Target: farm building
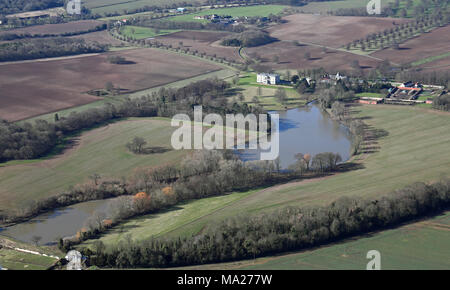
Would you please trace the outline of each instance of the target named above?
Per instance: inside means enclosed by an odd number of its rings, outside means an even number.
[[[373,98],[365,97],[361,97],[358,101],[359,103],[364,104],[369,104],[374,105],[378,104],[383,103],[384,99],[385,98]]]
[[[267,84],[271,84],[275,85],[280,83],[280,76],[277,74],[259,73],[257,75],[257,83]]]

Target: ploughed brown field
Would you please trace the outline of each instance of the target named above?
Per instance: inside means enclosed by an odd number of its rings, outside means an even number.
[[[393,62],[405,64],[417,61],[430,57],[444,54],[450,52],[450,26],[447,26],[438,28],[428,33],[423,34],[418,37],[412,39],[405,42],[400,45],[400,49],[395,49],[391,48],[376,52],[370,55],[377,57],[387,59]],[[436,65],[448,63],[448,58],[427,63],[422,66],[427,67],[432,65]]]
[[[210,56],[216,55],[218,57],[224,57],[228,60],[232,60],[241,61],[239,54],[239,49],[235,47],[226,47],[220,45],[220,40],[231,33],[226,32],[202,31],[181,31],[179,32],[173,33],[166,35],[156,37],[154,40],[167,45],[169,44],[175,47],[180,47],[180,42],[183,42],[183,48],[188,48],[192,51],[196,50],[201,53],[205,53]]]
[[[79,39],[83,39],[87,42],[96,42],[113,46],[117,46],[126,45],[126,44],[127,43],[117,39],[110,35],[108,31],[104,30],[103,31],[99,31],[83,34],[68,37],[71,38]]]
[[[336,48],[340,47],[352,41],[363,38],[372,33],[395,27],[395,24],[400,24],[409,21],[405,19],[389,18],[363,17],[329,16],[306,14],[295,14],[282,18],[288,22],[286,23],[274,26],[268,30],[272,36],[282,40],[295,40],[302,42],[324,45]]]
[[[14,63],[0,65],[0,118],[10,121],[16,121],[63,109],[85,104],[98,100],[99,98],[86,93],[95,89],[103,89],[108,81],[116,87],[120,87],[123,92],[131,92],[162,85],[222,69],[211,63],[155,49],[134,49],[118,52],[88,56],[84,56],[54,60]],[[125,57],[131,64],[112,64],[107,61],[107,55],[119,55]]]
[[[0,31],[0,34],[6,34],[10,33],[21,34],[25,34],[25,33],[33,35],[38,34],[60,34],[78,32],[82,31],[86,31],[90,29],[93,29],[98,26],[103,24],[105,22],[94,20],[81,20],[67,23],[53,24],[38,25],[4,31]]]
[[[375,68],[380,61],[367,57],[336,50],[332,49],[326,49],[326,53],[321,47],[306,45],[302,46],[298,46],[289,41],[279,41],[264,46],[245,49],[246,53],[252,58],[256,57],[262,59],[262,65],[266,65],[275,69],[298,69],[323,68],[328,71],[332,72],[339,71],[350,71],[352,68],[352,62],[357,60],[363,70],[366,69]],[[311,58],[307,59],[305,56],[305,53],[309,53]],[[274,62],[274,57],[278,56],[278,62]]]

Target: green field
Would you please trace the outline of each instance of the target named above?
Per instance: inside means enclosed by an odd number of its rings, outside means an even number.
[[[155,31],[155,29],[151,28],[135,26],[127,25],[128,26],[121,27],[120,32],[124,36],[133,38],[138,40],[150,38],[162,35],[170,34],[171,33],[177,32],[180,30],[163,30]]]
[[[145,155],[136,155],[129,152],[125,145],[136,136],[145,138],[149,147],[161,147],[172,149],[170,143],[171,134],[176,128],[171,127],[169,119],[147,118],[141,118],[118,122],[86,132],[76,139],[79,144],[63,153],[44,160],[7,163],[0,167],[0,210],[7,210],[13,208],[19,208],[25,205],[30,201],[50,196],[65,190],[74,185],[89,181],[88,177],[95,173],[108,177],[118,177],[127,176],[139,167],[152,167],[179,161],[188,151],[177,150]]]
[[[267,16],[271,14],[278,14],[282,12],[287,6],[279,5],[260,5],[256,6],[238,7],[226,8],[208,9],[197,13],[181,15],[167,18],[167,20],[173,21],[186,22],[194,21],[199,22],[207,22],[207,20],[197,20],[193,18],[196,16],[202,16],[206,15],[215,14],[223,16],[227,15],[234,17],[253,17],[258,16],[263,17]]]
[[[131,220],[122,224],[107,232],[100,240],[107,244],[115,243],[119,241],[129,234],[136,240],[144,239],[153,236],[155,237],[169,234],[173,230],[177,229],[193,222],[201,216],[208,215],[228,205],[238,201],[254,192],[253,191],[230,194],[225,196],[211,197],[181,204],[160,213],[147,215]],[[184,232],[185,236],[198,232],[202,228],[193,228],[191,232]],[[83,246],[90,245],[92,241],[91,240],[84,243]]]
[[[195,218],[190,216],[189,220],[195,220],[186,224],[181,221],[179,227],[174,226],[175,221],[167,225],[171,230],[160,227],[166,224],[167,217],[163,214],[153,217],[151,225],[158,225],[157,230],[151,226],[144,232],[149,236],[166,232],[171,236],[181,236],[195,233],[211,222],[244,213],[253,213],[268,211],[287,206],[305,206],[326,204],[342,196],[358,196],[366,198],[375,198],[418,181],[432,181],[437,180],[442,176],[450,176],[450,133],[448,129],[450,125],[450,114],[413,107],[402,107],[382,105],[375,106],[361,106],[355,107],[355,114],[365,118],[365,122],[372,128],[381,129],[387,132],[386,136],[380,138],[373,144],[367,145],[366,149],[375,152],[359,155],[355,158],[354,162],[362,162],[364,168],[336,175],[314,182],[295,183],[279,186],[266,190],[256,191],[243,198],[230,202],[224,203],[220,209],[215,203],[213,207],[198,212]],[[181,209],[174,207],[170,213],[173,217],[181,213]],[[204,204],[208,208],[208,201]]]
[[[386,95],[378,93],[370,93],[366,92],[364,93],[360,93],[356,94],[357,97],[361,97],[378,98],[382,98]]]
[[[299,7],[299,10],[303,11],[307,13],[321,13],[323,14],[329,12],[329,11],[333,11],[344,8],[359,8],[366,7],[368,1],[354,0],[342,0],[340,1],[331,1],[315,2],[311,2],[304,6]]]
[[[417,66],[431,62],[445,58],[450,57],[450,52],[445,53],[440,55],[433,56],[416,61],[411,63],[412,66]]]
[[[260,104],[264,109],[269,111],[274,110],[283,110],[287,108],[292,108],[301,106],[305,105],[306,101],[302,99],[300,95],[292,88],[284,88],[287,96],[287,100],[286,103],[282,104],[279,99],[275,97],[276,89],[271,87],[267,87],[261,86],[261,96],[258,96],[258,86],[240,86],[241,92],[244,96],[244,102],[253,105],[257,105],[252,101],[255,96],[258,98]]]
[[[0,247],[0,266],[9,270],[43,270],[47,269],[53,265],[57,260],[56,258],[43,256],[18,251],[4,247]],[[44,246],[38,247],[20,242],[12,240],[12,239],[0,236],[0,244],[6,244],[10,246],[19,248],[38,252],[42,254],[51,255],[62,257],[63,253],[56,249]]]
[[[381,270],[428,270],[437,269],[446,270],[450,268],[450,211],[434,218],[409,224],[396,229],[392,229],[346,240],[341,242],[311,250],[271,257],[228,263],[189,267],[189,269],[238,269],[261,270],[265,269],[278,270],[341,270],[345,269],[360,270],[365,270],[368,262],[366,255],[369,250],[378,250],[381,255]]]
[[[83,3],[87,8],[91,9],[93,13],[99,13],[99,14],[116,12],[126,14],[125,11],[140,8],[147,6],[156,6],[160,5],[163,6],[170,5],[175,3],[192,2],[202,2],[201,0],[197,1],[193,0],[186,1],[182,0],[84,0]]]
[[[292,87],[276,85],[268,85],[258,84],[256,81],[256,73],[249,73],[240,77],[238,85],[238,91],[243,94],[245,98],[244,102],[249,104],[254,105],[253,99],[256,95],[259,101],[259,104],[263,106],[263,108],[269,111],[274,110],[283,110],[287,108],[293,108],[305,105],[306,101],[302,99],[300,94]],[[284,105],[275,96],[277,88],[284,88],[287,96],[287,101]],[[258,96],[258,87],[262,88],[261,89],[261,94],[262,95]]]

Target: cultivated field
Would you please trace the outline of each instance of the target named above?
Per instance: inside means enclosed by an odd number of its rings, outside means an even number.
[[[71,38],[76,38],[83,39],[87,42],[97,42],[103,44],[109,45],[111,46],[110,50],[115,48],[114,47],[128,46],[127,45],[129,44],[125,42],[117,39],[112,36],[111,35],[108,31],[95,31],[97,32],[93,32],[74,36],[68,37]]]
[[[326,204],[342,196],[357,196],[367,198],[376,198],[408,185],[414,182],[423,181],[427,182],[437,180],[442,176],[450,176],[450,132],[448,128],[450,124],[450,114],[412,107],[378,106],[359,106],[354,109],[374,131],[371,133],[381,135],[377,140],[365,145],[364,153],[356,157],[354,162],[361,162],[364,168],[314,180],[307,180],[280,185],[253,192],[235,201],[228,200],[219,206],[215,203],[213,207],[204,209],[194,216],[190,215],[187,219],[183,214],[189,207],[197,207],[199,202],[208,207],[208,199],[190,202],[181,208],[175,207],[165,212],[140,218],[138,222],[151,220],[151,224],[160,226],[139,227],[139,235],[134,238],[142,238],[162,234],[173,236],[183,236],[197,233],[204,227],[212,222],[244,213],[252,214],[264,211],[269,211],[288,206],[304,206]],[[167,229],[163,226],[170,217],[180,216],[178,220],[170,223]],[[134,234],[131,228],[125,228],[124,235],[128,232]],[[102,238],[114,240],[107,235]],[[133,220],[128,223],[137,222]]]
[[[219,44],[220,39],[230,34],[226,32],[202,31],[181,31],[175,33],[159,36],[154,40],[167,45],[169,44],[175,47],[189,48],[189,50],[194,51],[196,50],[200,53],[205,53],[208,55],[216,55],[219,57],[224,57],[229,60],[241,61],[242,60],[239,55],[239,48],[233,47],[226,47]]]
[[[300,42],[318,44],[338,48],[354,40],[360,39],[371,33],[382,31],[396,26],[392,23],[400,24],[409,21],[404,19],[368,17],[350,17],[328,16],[305,14],[296,14],[283,17],[289,22],[271,27],[269,31],[273,37],[283,40],[291,41],[296,40]]]
[[[15,33],[16,34],[24,34],[26,33],[31,35],[40,34],[56,34],[73,33],[85,31],[96,28],[96,27],[101,25],[105,22],[94,20],[82,20],[76,21],[66,23],[38,25],[4,31],[0,31],[0,35],[3,34]]]
[[[362,69],[368,69],[375,68],[381,60],[336,50],[337,49],[310,45],[297,45],[290,41],[279,41],[259,47],[245,48],[245,52],[252,58],[258,58],[262,60],[261,64],[266,65],[277,70],[294,69],[321,68],[331,72],[342,71],[351,71],[353,61],[358,61]],[[278,61],[274,62],[274,57],[278,57]],[[304,54],[309,54],[308,59]]]
[[[168,34],[175,32],[177,32],[177,30],[161,30],[157,32],[152,28],[143,27],[128,25],[125,26],[120,28],[120,33],[125,36],[130,37],[132,37],[138,40],[143,39],[152,38],[156,36]]]
[[[340,9],[351,8],[362,8],[366,7],[367,3],[366,1],[356,0],[340,0],[338,1],[329,1],[313,2],[309,2],[307,5],[298,7],[299,10],[305,13],[318,13],[323,14]],[[385,1],[382,1],[382,5],[385,4]]]
[[[444,57],[437,60],[442,60],[449,57],[450,37],[445,37],[446,35],[450,35],[450,25],[435,29],[429,33],[425,33],[420,36],[407,41],[401,44],[399,49],[390,48],[370,54],[375,57],[386,59],[396,63],[406,64],[410,63],[419,62],[419,65],[430,66],[432,59],[429,63],[426,58],[430,58],[443,55]]]
[[[375,249],[381,253],[381,270],[447,270],[450,266],[450,250],[448,246],[450,242],[450,211],[433,218],[416,222],[397,228],[353,238],[328,246],[324,246],[317,249],[264,258],[228,263],[189,267],[182,269],[197,269],[201,270],[222,269],[233,270],[237,269],[260,270],[264,269],[277,270],[341,270],[345,269],[360,270],[365,270],[369,261],[366,257],[367,252]]]
[[[47,113],[92,102],[100,99],[86,93],[95,89],[104,89],[106,82],[111,82],[116,88],[120,87],[122,92],[126,93],[162,85],[199,75],[212,72],[221,68],[211,63],[184,56],[155,49],[132,49],[105,54],[57,60],[28,62],[22,63],[5,64],[1,66],[0,75],[0,118],[12,121],[20,120]],[[131,63],[123,65],[112,64],[107,61],[107,55],[118,55],[126,58]]]
[[[63,191],[74,185],[89,181],[89,176],[95,173],[105,177],[119,177],[131,175],[136,168],[160,166],[169,163],[177,162],[189,151],[181,150],[171,150],[170,140],[172,132],[176,129],[170,126],[169,120],[154,118],[146,118],[142,119],[132,119],[111,124],[107,126],[89,131],[74,139],[73,147],[66,150],[63,153],[40,160],[22,161],[17,161],[4,164],[0,168],[0,210],[6,211],[23,207],[30,201],[54,195]],[[162,147],[171,151],[145,155],[137,155],[130,153],[126,146],[135,136],[143,137],[148,142],[147,147]]]

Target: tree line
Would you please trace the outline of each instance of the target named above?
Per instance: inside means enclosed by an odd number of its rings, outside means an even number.
[[[369,34],[364,38],[351,42],[346,45],[346,49],[350,50],[351,48],[364,50],[368,49],[382,49],[388,47],[394,47],[395,49],[399,49],[399,44],[418,35],[422,34],[435,28],[444,26],[449,24],[450,18],[450,14],[440,11],[433,15],[425,15],[413,21],[397,25],[393,28],[387,29],[381,32]]]
[[[107,24],[102,24],[92,28],[88,29],[88,30],[69,32],[60,33],[56,34],[41,34],[19,33],[8,33],[0,34],[0,41],[8,41],[21,39],[28,38],[38,38],[57,37],[62,36],[60,37],[65,37],[78,35],[85,34],[98,31],[106,30],[107,28]]]
[[[283,252],[309,248],[341,240],[345,238],[387,228],[446,210],[450,205],[450,179],[445,179],[434,184],[417,183],[396,191],[377,199],[370,200],[354,197],[343,197],[326,206],[304,207],[287,207],[273,212],[248,216],[244,215],[209,224],[202,232],[189,237],[165,238],[152,238],[141,241],[133,241],[129,235],[117,243],[105,246],[101,241],[95,241],[92,249],[85,248],[81,251],[88,257],[90,264],[102,267],[124,268],[145,267],[169,267],[224,262],[261,257]]]
[[[12,61],[34,59],[52,57],[56,57],[89,53],[98,53],[106,51],[108,45],[101,44],[97,42],[87,42],[82,39],[63,38],[57,37],[59,38],[37,39],[30,39],[26,41],[17,41],[0,44],[0,61]]]

